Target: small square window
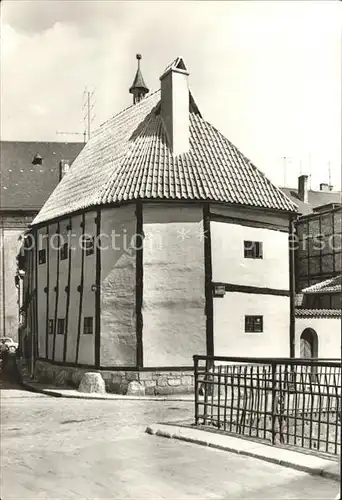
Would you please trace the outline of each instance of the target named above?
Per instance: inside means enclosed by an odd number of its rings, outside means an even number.
[[[251,241],[247,240],[249,241],[244,241],[244,258],[262,259],[263,257],[263,242]]]
[[[94,238],[92,237],[85,237],[83,241],[84,241],[83,247],[85,250],[85,252],[86,256],[94,254]]]
[[[64,260],[68,258],[68,243],[64,243],[60,249],[60,260]]]
[[[39,249],[38,255],[39,265],[41,264],[45,264],[46,262],[46,249],[41,249],[40,251]]]
[[[93,317],[84,317],[84,328],[83,333],[86,334],[93,334]]]
[[[262,333],[263,331],[263,316],[245,316],[245,332],[248,333]]]
[[[65,333],[65,319],[63,318],[64,319],[59,318],[57,321],[57,334],[64,335]]]
[[[54,332],[54,321],[53,319],[49,319],[48,322],[48,334],[53,334]]]

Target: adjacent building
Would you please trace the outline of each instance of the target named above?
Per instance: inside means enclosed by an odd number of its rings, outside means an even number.
[[[26,242],[32,237],[37,244],[26,251],[22,269],[25,273],[23,283],[25,334],[32,339],[35,352],[35,373],[38,378],[76,384],[84,370],[101,370],[109,390],[124,392],[128,380],[139,379],[148,392],[157,394],[184,390],[191,382],[192,358],[195,353],[237,356],[287,356],[294,352],[294,256],[287,243],[296,214],[296,205],[241,153],[234,145],[203,118],[188,86],[188,72],[183,60],[178,57],[160,76],[161,89],[149,95],[139,67],[131,89],[134,104],[107,121],[94,134],[32,222]]]
[[[298,190],[282,187],[282,191],[298,205],[299,217],[295,224],[298,241],[296,255],[296,291],[298,292],[310,286],[341,274],[342,270],[342,203],[341,192],[332,191],[332,186],[325,184],[320,184],[320,191],[313,191],[308,189],[308,176],[302,174],[298,180]]]
[[[0,336],[7,336],[17,340],[18,324],[18,295],[15,283],[16,267],[16,257],[21,244],[20,239],[23,233],[42,207],[46,200],[58,183],[62,174],[80,152],[84,144],[80,143],[36,142],[1,141],[0,182],[0,318]]]
[[[311,286],[303,290],[300,299],[300,304],[296,309],[296,356],[304,358],[340,358],[341,354],[341,338],[342,274],[333,278]]]

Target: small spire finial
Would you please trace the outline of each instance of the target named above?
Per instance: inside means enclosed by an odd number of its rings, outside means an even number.
[[[136,53],[136,58],[138,62],[138,66],[136,74],[132,85],[130,89],[129,88],[129,92],[133,94],[133,103],[135,104],[139,102],[149,91],[149,90],[146,85],[142,76],[140,68],[140,60],[142,59],[142,55],[140,53]]]

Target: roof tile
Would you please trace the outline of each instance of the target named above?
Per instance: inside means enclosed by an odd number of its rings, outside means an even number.
[[[82,208],[108,203],[118,203],[139,198],[144,199],[153,199],[204,200],[239,204],[285,211],[296,211],[296,206],[276,187],[229,141],[211,125],[204,120],[192,104],[190,111],[190,150],[185,154],[174,156],[168,146],[162,120],[159,113],[160,91],[157,91],[136,104],[116,115],[100,127],[87,144],[84,149],[50,197],[32,224],[37,224]]]

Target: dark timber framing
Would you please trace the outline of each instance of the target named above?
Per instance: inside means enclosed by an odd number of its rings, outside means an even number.
[[[45,352],[46,350],[45,356],[47,360],[48,358],[49,334],[49,326],[48,328],[49,322],[49,292],[50,270],[50,242],[49,229],[49,225],[47,225],[46,230],[47,239],[46,258],[46,272],[47,276],[46,285],[47,288],[46,293],[46,347]]]
[[[96,245],[95,250],[96,254],[96,281],[95,304],[95,340],[94,344],[95,352],[94,354],[95,366],[98,369],[100,366],[100,353],[101,331],[101,244],[100,240],[101,228],[101,210],[99,209],[95,220],[96,222]]]
[[[225,291],[230,292],[246,293],[255,294],[271,295],[278,296],[285,296],[290,297],[290,291],[288,290],[277,289],[262,287],[250,286],[219,282],[212,282],[212,289],[216,286],[225,286]]]
[[[204,255],[205,277],[205,303],[206,325],[206,339],[207,355],[212,356],[214,355],[214,342],[213,309],[212,275],[212,258],[211,243],[210,220],[210,208],[209,204],[203,204],[203,220],[204,242]]]
[[[295,272],[295,236],[294,219],[290,217],[289,228],[289,274],[290,296],[290,329],[289,333],[290,353],[290,358],[295,357],[295,297],[296,293]]]
[[[67,348],[68,328],[69,319],[70,297],[71,275],[71,258],[72,254],[71,249],[71,232],[70,232],[72,225],[72,220],[70,217],[69,221],[69,225],[67,226],[68,236],[68,278],[67,287],[66,294],[67,292],[66,303],[65,326],[64,338],[63,353],[63,363],[66,359]]]
[[[140,235],[140,241],[135,241],[136,251],[136,343],[136,364],[139,369],[143,368],[143,319],[142,314],[143,292],[143,206],[141,201],[137,201],[136,206],[136,238]]]
[[[58,248],[56,252],[57,263],[56,270],[56,277],[55,298],[55,304],[54,325],[53,350],[52,355],[52,359],[55,360],[55,346],[56,342],[57,324],[58,305],[59,295],[59,261],[60,253]],[[60,246],[60,224],[58,221],[57,225],[56,234],[58,234],[58,247]]]
[[[76,350],[76,354],[75,363],[78,364],[79,350],[80,339],[82,324],[82,311],[83,299],[84,277],[84,257],[85,251],[84,246],[83,239],[85,232],[85,212],[82,215],[82,220],[81,225],[82,229],[81,242],[82,242],[81,249],[81,269],[80,284],[78,290],[80,294],[79,304],[78,321],[77,339]]]
[[[33,269],[35,269],[35,286],[33,298],[34,314],[34,326],[33,335],[35,336],[34,343],[34,354],[33,361],[35,361],[39,354],[38,343],[39,332],[38,331],[38,273],[38,231],[36,231],[34,235],[34,249],[35,253],[34,264]]]

